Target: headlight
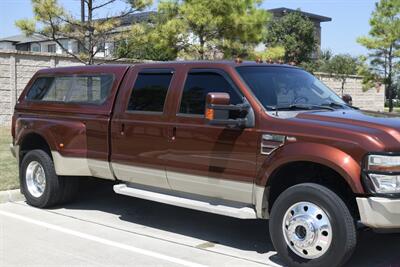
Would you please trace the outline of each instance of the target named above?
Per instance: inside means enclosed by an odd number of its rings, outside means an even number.
[[[369,155],[366,164],[366,168],[367,174],[370,180],[373,187],[373,191],[377,193],[386,194],[384,193],[391,194],[400,193],[400,156],[384,155]]]
[[[400,193],[400,176],[398,175],[392,175],[372,174],[368,174],[371,180],[374,187],[374,191],[377,193],[387,193],[391,194],[396,193]]]
[[[377,172],[389,172],[391,173],[396,172],[400,172],[400,156],[379,155],[369,155],[367,165],[368,163],[367,169],[368,171]]]

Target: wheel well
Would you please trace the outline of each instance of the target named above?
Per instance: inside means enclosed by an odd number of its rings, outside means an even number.
[[[45,139],[40,135],[35,133],[31,133],[24,137],[22,143],[21,141],[20,150],[20,162],[22,162],[23,157],[30,151],[36,149],[40,149],[44,151],[52,158],[51,151],[51,150]]]
[[[273,172],[268,181],[267,186],[269,186],[270,192],[268,201],[269,211],[270,211],[275,201],[283,191],[292,186],[303,183],[316,183],[325,186],[337,194],[345,203],[354,217],[355,218],[359,218],[358,208],[356,202],[356,197],[348,184],[342,176],[334,170],[327,166],[311,162],[295,162],[293,163],[289,163],[279,168]]]

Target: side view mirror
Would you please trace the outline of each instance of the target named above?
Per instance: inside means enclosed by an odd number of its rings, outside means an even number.
[[[241,128],[252,127],[254,126],[254,113],[246,99],[244,97],[244,103],[235,105],[230,104],[230,95],[227,93],[222,93],[217,92],[213,93],[209,93],[206,97],[205,117],[209,125],[223,125],[234,128],[235,127]]]
[[[344,94],[342,97],[342,100],[346,103],[351,106],[353,105],[352,102],[352,96],[348,94]]]

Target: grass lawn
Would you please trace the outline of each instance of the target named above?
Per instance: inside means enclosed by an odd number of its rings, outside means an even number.
[[[400,107],[394,107],[393,110],[393,112],[396,112],[400,113]],[[385,107],[385,112],[388,112],[389,110],[389,108],[387,107]]]
[[[9,127],[0,127],[0,191],[3,190],[14,189],[19,188],[17,163],[16,160],[12,155],[9,148],[9,144],[12,143],[12,139]]]

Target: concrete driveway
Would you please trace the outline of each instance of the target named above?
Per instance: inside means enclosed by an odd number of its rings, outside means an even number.
[[[268,234],[268,222],[261,220],[242,220],[195,211],[113,194],[112,184],[107,182],[95,183],[86,181],[79,198],[75,203],[47,210],[34,209],[23,202],[0,204],[0,266],[141,266],[145,265],[156,266],[280,266],[279,256],[275,253]],[[360,231],[358,247],[348,266],[400,266],[400,234],[376,234],[370,231]]]

